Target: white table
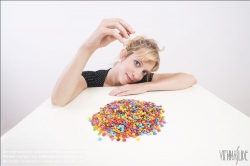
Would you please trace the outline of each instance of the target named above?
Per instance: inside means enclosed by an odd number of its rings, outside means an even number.
[[[196,85],[188,89],[176,91],[162,91],[148,92],[143,94],[118,97],[107,95],[115,87],[87,88],[80,94],[69,104],[63,107],[56,107],[52,105],[49,98],[13,128],[1,137],[1,166],[28,165],[32,166],[41,165],[61,166],[64,165],[71,166],[75,165],[88,166],[109,166],[113,165],[124,166],[146,166],[187,165],[196,166],[208,165],[215,166],[224,165],[228,166],[232,165],[236,165],[236,160],[230,161],[221,159],[220,151],[225,150],[234,150],[245,151],[246,159],[242,161],[238,161],[237,166],[250,165],[250,118],[223,101],[199,85]],[[133,99],[143,101],[151,101],[158,105],[161,105],[165,111],[164,115],[167,123],[161,128],[161,132],[157,132],[157,135],[141,136],[141,141],[138,141],[134,138],[128,138],[126,142],[119,141],[111,141],[109,137],[103,137],[102,141],[98,141],[99,136],[97,131],[93,131],[93,127],[87,119],[99,111],[100,107],[104,107],[106,104],[119,99]]]

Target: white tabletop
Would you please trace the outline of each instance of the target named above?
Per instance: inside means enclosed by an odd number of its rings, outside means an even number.
[[[143,94],[118,97],[107,95],[115,87],[87,88],[65,107],[56,107],[51,104],[50,98],[48,99],[36,109],[13,128],[1,137],[1,166],[16,165],[20,166],[25,165],[35,166],[38,165],[69,166],[78,165],[85,166],[109,166],[113,165],[124,166],[144,166],[189,165],[196,166],[209,165],[213,166],[224,165],[228,166],[233,165],[245,166],[250,164],[250,118],[217,97],[199,85],[196,85],[188,89],[175,91],[162,91],[148,92]],[[150,101],[162,106],[165,112],[164,114],[166,123],[156,135],[145,136],[140,136],[141,141],[138,141],[134,138],[128,138],[126,142],[119,141],[113,141],[107,136],[103,137],[99,136],[97,131],[93,131],[93,127],[88,120],[93,114],[98,112],[100,108],[111,102],[120,99],[133,99],[143,101]],[[232,160],[230,161],[220,157],[222,150],[237,150],[245,154],[245,159],[241,161]],[[102,137],[102,141],[98,141],[98,137]]]

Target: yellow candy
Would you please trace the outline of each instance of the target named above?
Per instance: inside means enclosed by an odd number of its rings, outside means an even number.
[[[139,136],[138,138],[136,138],[137,141],[141,141],[140,140]]]
[[[153,135],[153,132],[150,132],[151,135]]]

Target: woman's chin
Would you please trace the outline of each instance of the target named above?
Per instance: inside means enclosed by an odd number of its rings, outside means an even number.
[[[121,80],[119,81],[121,85],[121,86],[127,84],[126,81],[127,80]]]
[[[126,80],[124,80],[120,82],[122,85],[125,85],[130,83]]]
[[[125,84],[133,83],[131,81],[127,79],[127,77],[125,77],[125,78],[120,80],[120,83],[123,85],[127,85]]]

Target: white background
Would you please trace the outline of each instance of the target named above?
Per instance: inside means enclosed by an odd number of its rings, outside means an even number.
[[[55,84],[60,75],[76,53],[79,47],[97,27],[103,18],[122,18],[135,29],[136,34],[130,36],[143,35],[158,41],[160,47],[165,46],[165,50],[161,54],[161,64],[158,73],[167,73],[184,72],[194,75],[200,85],[248,116],[250,116],[250,77],[250,46],[250,2],[236,2],[232,1],[222,2],[209,1],[199,2],[195,1],[187,2],[104,2],[99,1],[91,2],[78,1],[44,2],[6,2],[1,2],[1,136],[9,130],[50,97]],[[97,50],[86,65],[85,70],[96,70],[109,68],[119,54],[123,45],[116,41],[107,47]]]

